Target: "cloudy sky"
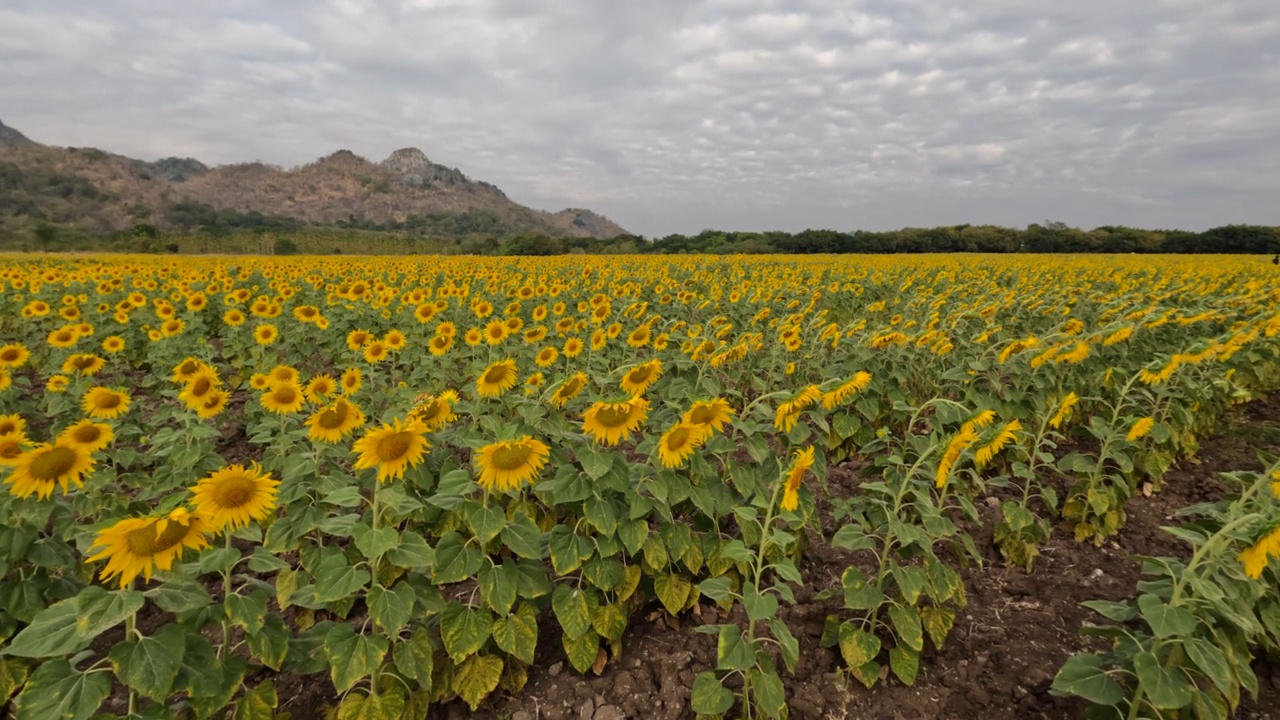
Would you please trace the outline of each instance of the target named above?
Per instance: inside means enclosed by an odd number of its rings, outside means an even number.
[[[584,205],[645,236],[705,229],[875,229],[961,223],[1025,224],[1050,219],[1087,227],[1110,224],[1197,229],[1232,222],[1280,224],[1280,7],[1275,0],[866,0],[321,0],[303,3],[292,0],[6,0],[0,8],[0,120],[43,143],[105,148],[137,157],[193,156],[210,163],[256,160],[294,167],[343,147],[376,161],[404,145],[420,147],[430,158],[502,187],[514,200],[547,210]]]

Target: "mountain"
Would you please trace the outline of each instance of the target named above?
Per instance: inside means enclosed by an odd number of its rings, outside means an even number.
[[[403,232],[454,239],[472,235],[544,234],[549,236],[611,238],[628,232],[602,215],[575,207],[554,213],[533,209],[511,200],[495,185],[470,178],[458,169],[434,163],[418,148],[402,148],[376,163],[343,149],[292,170],[256,162],[210,167],[196,159],[171,157],[149,162],[90,148],[56,147],[33,142],[17,131],[0,123],[0,232],[12,231],[34,221],[52,222],[92,234],[126,231],[142,224],[166,231],[203,230],[216,233],[240,228],[297,229],[313,225]]]

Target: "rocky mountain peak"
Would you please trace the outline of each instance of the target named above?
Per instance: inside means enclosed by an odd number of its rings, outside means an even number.
[[[417,148],[410,147],[397,150],[379,164],[381,168],[398,177],[403,185],[423,187],[464,184],[470,181],[460,170],[432,163],[422,151]]]

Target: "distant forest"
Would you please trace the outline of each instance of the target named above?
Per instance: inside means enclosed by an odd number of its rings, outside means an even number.
[[[1177,253],[1280,254],[1280,226],[1227,225],[1199,232],[1176,230],[1149,230],[1112,225],[1084,231],[1059,222],[1036,223],[1022,229],[985,225],[963,225],[883,231],[853,231],[823,230],[748,232],[705,230],[695,235],[674,234],[651,239],[636,235],[622,235],[612,238],[554,237],[532,232],[503,235],[493,232],[493,221],[480,212],[410,218],[409,227],[380,227],[354,221],[333,226],[306,225],[295,219],[215,210],[195,204],[179,204],[171,212],[185,232],[163,232],[141,223],[131,231],[106,235],[88,235],[67,232],[66,228],[43,223],[32,226],[29,236],[4,238],[0,249],[57,251],[61,250],[178,253],[364,254],[369,253],[508,255],[617,254],[707,254],[984,253]],[[448,228],[450,237],[440,237],[431,231]]]

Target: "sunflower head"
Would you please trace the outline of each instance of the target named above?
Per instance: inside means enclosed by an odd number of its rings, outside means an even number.
[[[131,401],[130,397],[126,393],[99,386],[90,389],[84,396],[82,400],[82,408],[89,417],[97,419],[112,419],[120,417],[128,411]]]
[[[57,485],[66,493],[72,485],[83,487],[83,477],[92,471],[94,463],[89,450],[60,441],[52,444],[41,444],[17,456],[12,462],[13,469],[4,482],[10,485],[9,492],[13,495],[24,498],[34,494],[41,500],[49,497]]]
[[[582,372],[578,372],[560,384],[549,399],[550,404],[558,408],[563,408],[566,403],[581,392],[588,382],[588,376]]]
[[[709,401],[696,401],[683,416],[683,422],[689,423],[705,427],[715,431],[721,431],[726,423],[730,421],[734,412],[727,400],[719,397]]]
[[[631,432],[639,428],[647,417],[649,402],[642,397],[636,396],[625,402],[596,402],[584,413],[583,430],[597,442],[604,445],[614,445],[630,437]]]
[[[519,378],[515,361],[511,359],[504,360],[495,362],[486,368],[476,380],[476,388],[480,397],[497,397],[514,386]]]
[[[634,366],[624,374],[620,383],[621,389],[632,395],[638,395],[643,393],[656,382],[663,375],[663,367],[661,361],[654,359],[647,362]]]
[[[308,435],[312,439],[330,443],[337,443],[363,425],[366,417],[358,406],[344,397],[339,397],[330,405],[318,410],[309,417],[306,423],[309,428]]]
[[[708,426],[695,424],[683,421],[673,426],[665,432],[659,440],[657,454],[662,465],[667,468],[676,468],[683,464],[693,453],[700,446],[705,442],[712,432]]]
[[[15,436],[24,436],[26,427],[26,420],[17,414],[0,415],[0,437]]]
[[[12,434],[8,435],[0,435],[0,467],[11,467],[17,464],[17,462],[26,449],[27,441],[24,435],[18,434]]]
[[[482,448],[477,455],[476,462],[480,472],[476,483],[486,490],[507,491],[517,489],[537,476],[549,457],[549,448],[543,443],[526,435],[517,440],[493,443]]]
[[[305,395],[303,389],[295,382],[273,384],[260,398],[261,404],[270,412],[282,415],[295,413],[301,410],[305,402]]]
[[[193,495],[192,501],[198,513],[207,518],[213,531],[243,527],[253,520],[265,521],[276,507],[276,494],[279,483],[268,473],[264,473],[257,464],[248,467],[233,465],[214,472],[189,489]]]
[[[69,446],[81,448],[90,453],[101,450],[109,446],[114,439],[114,434],[112,429],[108,424],[96,423],[86,418],[66,428],[58,436],[57,441]]]
[[[354,466],[358,469],[376,468],[378,480],[383,483],[389,479],[400,479],[408,467],[414,467],[421,462],[430,446],[425,437],[428,428],[419,421],[411,419],[404,421],[398,418],[391,423],[370,431],[354,443],[352,451],[358,455]]]
[[[340,384],[343,395],[352,395],[359,391],[362,385],[363,379],[363,372],[358,368],[349,368],[342,373],[340,380]]]
[[[104,581],[118,576],[121,588],[126,587],[140,574],[149,582],[155,570],[168,571],[186,548],[198,550],[208,546],[207,535],[210,530],[208,521],[200,515],[191,513],[184,508],[179,508],[162,517],[132,518],[119,521],[98,533],[90,552],[98,551],[87,558],[87,562],[108,561],[99,576]]]

